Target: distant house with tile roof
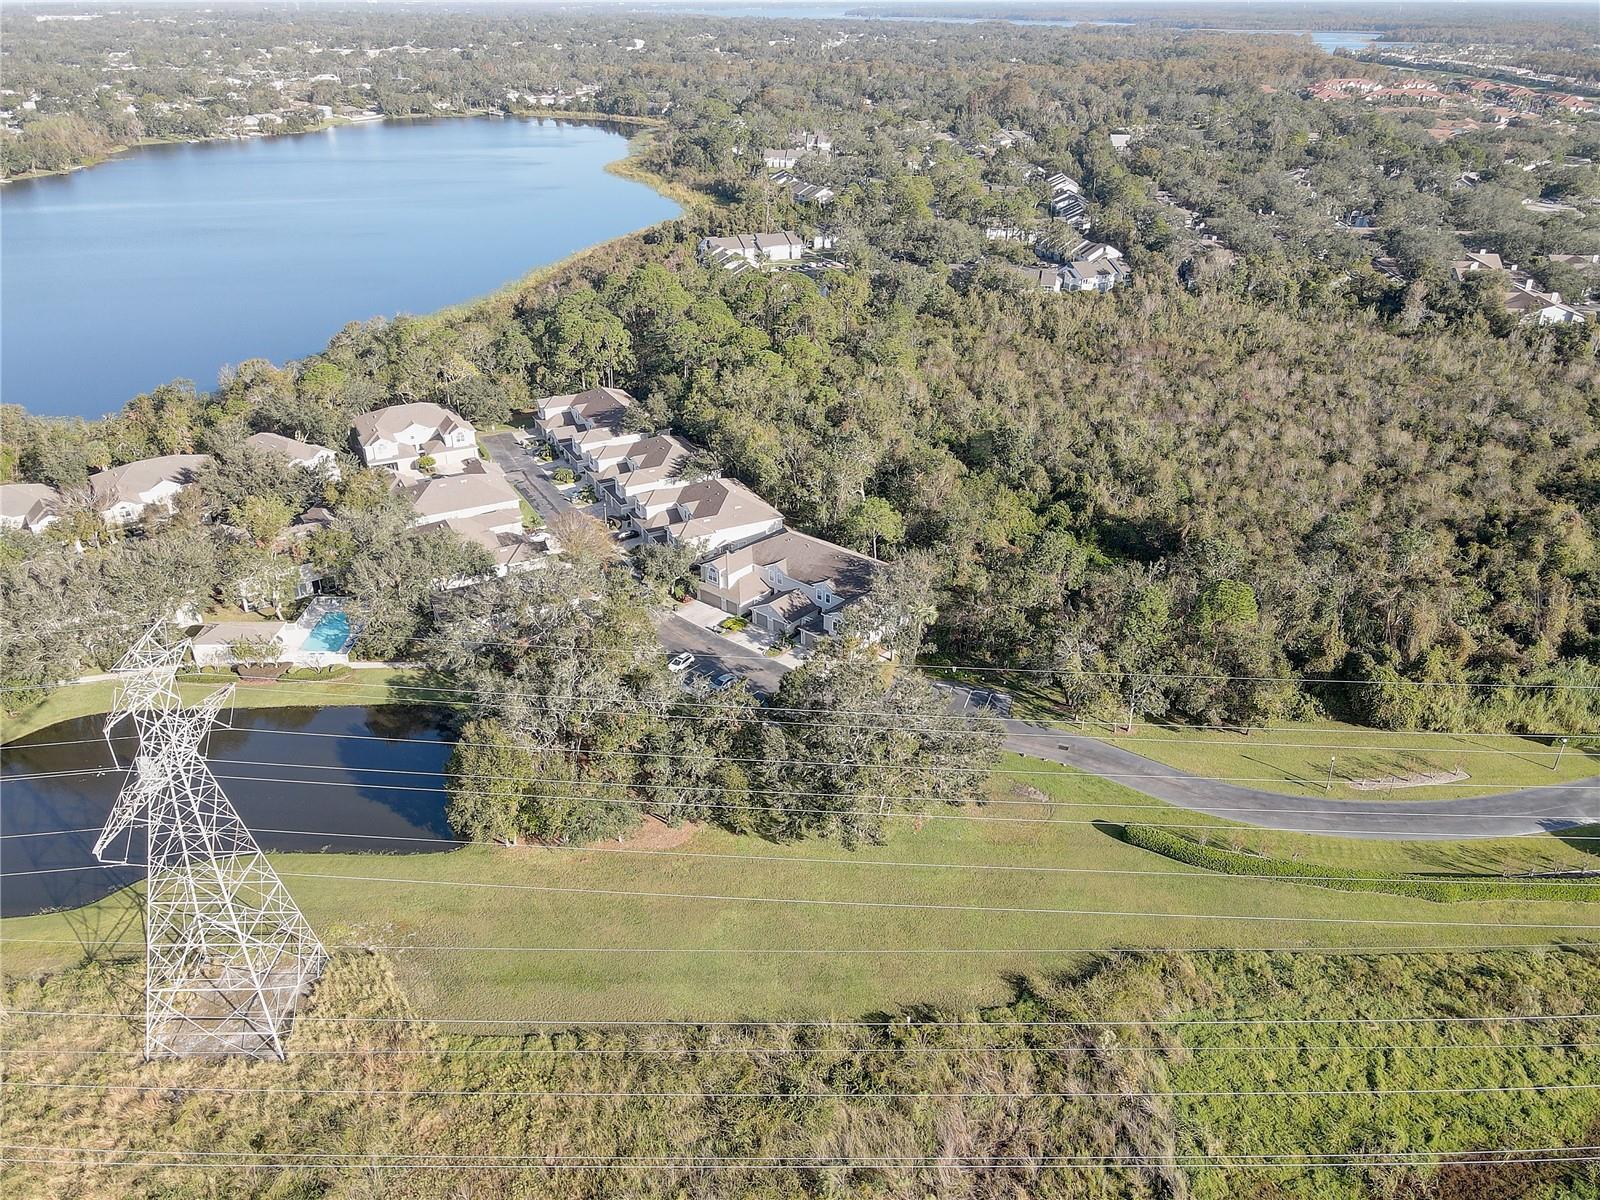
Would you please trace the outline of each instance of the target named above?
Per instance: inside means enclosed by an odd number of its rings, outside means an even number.
[[[631,509],[635,497],[678,481],[679,474],[692,459],[694,451],[689,445],[670,435],[654,435],[628,445],[619,459],[594,472],[592,476],[598,497],[604,503],[608,516],[622,517]]]
[[[1512,271],[1516,269],[1515,264],[1506,265],[1497,253],[1481,250],[1469,252],[1461,259],[1452,263],[1452,276],[1458,282],[1464,281],[1469,275],[1481,271]]]
[[[418,530],[445,528],[488,551],[495,563],[495,574],[502,575],[536,565],[548,551],[547,540],[541,535],[529,536],[524,532],[521,511],[522,499],[499,465],[474,459],[461,473],[420,480],[404,488],[416,514],[413,523]]]
[[[734,615],[747,616],[758,629],[777,637],[797,637],[803,646],[837,633],[847,607],[870,592],[879,563],[870,557],[796,531],[782,530],[717,555],[701,564],[697,598]]]
[[[1522,322],[1541,325],[1578,324],[1587,320],[1585,314],[1562,302],[1560,293],[1547,293],[1528,288],[1513,287],[1506,293],[1505,308]]]
[[[719,477],[689,483],[669,484],[635,497],[628,523],[644,540],[696,547],[702,554],[711,554],[726,547],[739,545],[783,528],[783,514],[740,483]]]
[[[729,259],[740,259],[754,265],[771,262],[797,262],[802,259],[806,246],[805,240],[790,230],[703,238],[697,247],[702,258],[713,263],[725,262]]]
[[[832,188],[807,182],[786,170],[774,174],[773,181],[788,188],[792,199],[797,203],[813,204],[823,208],[836,198],[836,193]]]

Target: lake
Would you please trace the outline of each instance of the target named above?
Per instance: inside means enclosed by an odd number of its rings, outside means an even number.
[[[0,192],[0,398],[37,413],[96,416],[119,409],[130,397],[178,377],[210,390],[222,366],[261,356],[279,362],[317,352],[345,323],[386,315],[427,312],[473,298],[578,250],[675,216],[679,206],[642,184],[612,175],[603,168],[626,155],[627,139],[613,127],[536,119],[458,118],[357,124],[313,134],[141,148],[83,171],[7,184]]]
[[[435,852],[449,848],[442,771],[451,750],[433,713],[420,706],[262,709],[235,711],[231,728],[213,731],[206,756],[227,795],[265,849],[287,851]],[[58,723],[0,749],[0,826],[4,883],[0,891],[0,917],[85,905],[144,877],[142,867],[100,868],[91,850],[123,780],[102,737],[103,715]],[[119,741],[118,752],[126,763],[129,743]],[[70,771],[53,779],[23,777]]]
[[[884,8],[860,3],[811,3],[773,4],[711,3],[699,4],[666,2],[633,11],[663,11],[736,18],[887,21],[922,22],[941,24],[975,24],[997,22],[1028,26],[1076,27],[1080,25],[1130,27],[1133,21],[1025,17],[1011,13],[982,16],[972,15],[943,15],[933,12],[912,14],[895,10],[892,2]],[[1381,35],[1378,31],[1253,28],[1239,29],[1169,26],[1175,32],[1219,32],[1248,35],[1310,37],[1317,47],[1331,54],[1339,49],[1359,51],[1373,44]]]

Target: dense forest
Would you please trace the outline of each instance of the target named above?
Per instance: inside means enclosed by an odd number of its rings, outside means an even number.
[[[645,401],[654,419],[697,439],[802,527],[864,546],[866,501],[892,505],[902,545],[879,547],[936,576],[940,615],[931,635],[949,659],[1051,669],[1083,709],[1135,700],[1145,712],[1256,722],[1321,701],[1387,727],[1581,727],[1590,718],[1571,691],[1526,698],[1467,686],[1497,680],[1593,682],[1597,627],[1595,365],[1587,355],[1565,361],[1548,346],[1456,331],[1403,335],[1364,311],[1282,312],[1221,289],[1194,293],[1150,275],[1132,289],[1093,299],[1019,295],[1001,280],[956,285],[910,266],[837,272],[825,294],[801,275],[714,276],[691,264],[694,229],[682,224],[628,244],[568,280],[443,321],[403,321],[349,330],[321,357],[285,371],[250,364],[213,397],[165,388],[110,422],[72,425],[12,415],[9,446],[21,475],[71,487],[97,464],[188,447],[215,449],[252,428],[291,429],[338,445],[351,417],[385,398],[434,398],[488,421],[533,395],[575,388],[606,368]],[[97,604],[127,615],[132,595],[152,611],[223,588],[228,571],[250,570],[253,542],[180,515],[155,537],[114,539],[84,555],[12,539],[11,611],[34,614],[12,635],[12,674],[42,682],[16,659],[22,633]],[[430,611],[421,540],[387,536],[357,474],[337,499],[350,527],[313,546],[351,565],[344,586],[367,604],[369,651],[391,655],[422,631]],[[1427,690],[1168,679],[1176,675],[1292,675],[1452,683]],[[36,643],[44,660],[78,651],[81,629]],[[225,504],[231,489],[272,487],[217,478],[209,489]],[[216,473],[246,470],[244,454],[221,457]],[[151,586],[121,587],[129,572]]]
[[[1600,391],[1593,324],[1544,328],[1511,323],[1482,276],[1457,281],[1448,264],[1468,246],[1523,259],[1600,248],[1593,216],[1531,212],[1527,189],[1600,190],[1588,158],[1600,155],[1600,122],[1553,122],[1436,141],[1408,117],[1301,99],[1303,84],[1350,68],[1302,43],[1150,30],[983,30],[979,36],[931,37],[920,27],[873,25],[823,49],[817,23],[744,24],[662,17],[657,25],[590,18],[592,34],[537,69],[574,87],[628,62],[627,88],[600,87],[595,104],[658,113],[629,165],[679,189],[687,215],[487,301],[439,317],[350,325],[323,353],[286,366],[245,362],[210,393],[174,383],[102,422],[59,422],[5,409],[4,475],[76,489],[91,469],[155,453],[202,449],[218,455],[203,502],[221,524],[187,514],[130,538],[64,520],[52,536],[6,538],[8,609],[26,615],[8,641],[7,680],[34,686],[107,661],[118,634],[84,641],[83,613],[139,620],[176,603],[274,594],[273,533],[311,498],[237,445],[252,430],[274,430],[344,447],[351,416],[390,401],[436,399],[480,423],[504,421],[537,397],[610,379],[640,398],[645,421],[690,436],[803,529],[880,554],[937,604],[928,642],[943,660],[1031,669],[1052,681],[1072,710],[1249,723],[1327,712],[1389,728],[1592,729],[1600,667]],[[310,543],[364,615],[363,653],[391,656],[435,628],[428,570],[470,550],[439,539],[399,539],[381,491],[353,470],[329,502],[343,524]],[[1081,178],[1096,236],[1124,249],[1134,282],[1104,296],[1026,292],[1005,265],[1033,252],[982,234],[1040,209],[1046,169]],[[530,86],[532,66],[508,80],[497,65],[549,16],[415,12],[397,17],[419,47],[480,39],[482,58],[415,56],[409,86],[459,99],[462,79]],[[695,260],[702,235],[784,227],[836,236],[835,267],[822,274],[708,271]],[[805,158],[800,170],[840,192],[828,210],[798,206],[751,162],[750,147],[787,144],[808,129],[828,133],[834,153]],[[90,23],[10,42],[16,60],[114,33]],[[299,38],[360,40],[365,18],[320,12],[295,19]],[[1183,202],[1233,249],[1223,261],[1206,254],[1176,214]],[[1329,216],[1355,207],[1375,214],[1376,228],[1358,237]],[[169,52],[206,32],[182,27],[142,34]],[[1368,263],[1383,248],[1410,276],[1397,282]],[[244,510],[253,495],[272,519],[252,532]],[[1141,132],[1120,154],[1105,135],[1117,127]],[[1022,134],[1008,149],[985,145],[1002,126]],[[618,49],[623,28],[640,30],[644,51]],[[1569,263],[1534,265],[1560,283]],[[1504,682],[1575,685],[1513,691]],[[1452,183],[1469,166],[1479,186]]]

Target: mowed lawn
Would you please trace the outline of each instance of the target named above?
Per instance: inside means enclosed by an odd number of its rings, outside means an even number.
[[[232,675],[188,672],[179,677],[179,692],[185,703],[195,704],[220,686],[235,684],[234,707],[267,708],[348,704],[426,703],[436,695],[418,684],[415,671],[378,666],[355,670],[339,678],[253,683],[239,680]],[[90,682],[65,685],[50,692],[42,701],[20,707],[18,712],[0,717],[0,741],[11,742],[58,722],[109,711],[118,685],[112,680],[97,680]]]
[[[1447,734],[1381,731],[1329,721],[1272,727],[1247,733],[1168,726],[1138,726],[1132,735],[1111,732],[1104,723],[1065,727],[1068,731],[1085,733],[1184,772],[1276,792],[1337,799],[1420,801],[1460,798],[1565,783],[1600,775],[1600,752],[1570,745],[1563,751],[1540,740],[1506,734]],[[1465,772],[1466,780],[1399,788],[1384,782],[1416,775]],[[1355,782],[1376,783],[1376,787],[1357,788]]]
[[[1440,733],[1378,730],[1330,719],[1280,723],[1246,730],[1201,728],[1142,720],[1130,731],[1116,722],[1072,719],[1069,707],[1057,689],[1030,676],[1007,675],[991,679],[932,666],[935,675],[979,687],[999,686],[1013,698],[1016,717],[1037,721],[1065,734],[1093,737],[1184,772],[1272,792],[1343,799],[1408,801],[1463,798],[1600,777],[1600,731],[1577,737],[1563,750],[1548,739],[1500,733]],[[1388,786],[1381,781],[1413,775],[1465,772],[1465,780],[1406,788]],[[1025,736],[1039,745],[1055,745],[1052,733]],[[1357,788],[1356,782],[1379,783],[1377,787]]]
[[[1444,904],[1276,881],[1208,875],[1122,843],[1094,822],[1139,820],[1238,829],[1134,795],[1112,783],[1051,768],[1028,774],[1029,761],[1008,755],[994,786],[994,804],[894,821],[888,845],[851,851],[823,842],[783,846],[703,828],[675,847],[663,836],[579,851],[474,847],[436,856],[274,855],[276,866],[327,944],[385,947],[418,1013],[437,1017],[567,1020],[848,1017],[911,1003],[975,1004],[1005,998],[1008,975],[1069,970],[1085,951],[1171,947],[1471,947],[1594,938],[1600,905],[1518,901],[1512,884],[1505,900]],[[1240,831],[1236,836],[1275,854],[1391,872],[1546,868],[1600,863],[1584,842],[1545,837],[1452,845],[1369,842]],[[8,976],[79,960],[86,944],[137,954],[141,935],[133,898],[126,893],[81,910],[1,922]]]

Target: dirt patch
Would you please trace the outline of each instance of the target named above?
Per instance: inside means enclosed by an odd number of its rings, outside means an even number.
[[[669,825],[653,815],[646,815],[641,826],[630,835],[615,842],[603,843],[630,849],[661,850],[677,848],[691,840],[702,828],[702,824],[690,822],[676,827]]]
[[[1357,791],[1382,791],[1453,784],[1466,781],[1471,777],[1463,770],[1404,773],[1375,778],[1349,781],[1348,786]]]

